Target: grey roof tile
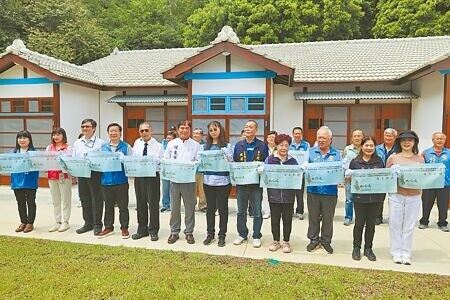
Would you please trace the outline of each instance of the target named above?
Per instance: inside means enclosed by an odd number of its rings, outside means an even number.
[[[386,99],[384,100],[393,99],[416,99],[419,97],[417,95],[409,91],[355,91],[351,92],[298,92],[294,93],[295,100],[358,100],[379,100]]]
[[[107,100],[110,103],[153,103],[174,102],[187,102],[187,95],[117,95]]]

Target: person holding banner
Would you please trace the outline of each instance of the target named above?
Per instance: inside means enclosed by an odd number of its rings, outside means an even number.
[[[376,146],[376,153],[381,157],[383,161],[385,166],[386,166],[387,159],[394,153],[394,143],[398,133],[395,129],[391,128],[387,128],[384,132],[384,143]],[[376,221],[376,225],[379,225],[383,223],[383,209],[384,205],[381,205]],[[383,201],[384,203],[384,198]]]
[[[389,217],[390,239],[390,249],[393,260],[396,264],[400,264],[411,265],[411,260],[413,235],[417,218],[419,214],[421,203],[421,189],[409,189],[398,186],[397,193],[389,193]],[[418,147],[419,139],[417,135],[414,131],[404,131],[396,139],[394,145],[394,154],[390,156],[385,167],[398,169],[397,165],[425,163],[424,158],[418,154]]]
[[[359,154],[361,145],[361,141],[363,137],[363,131],[358,129],[352,132],[352,143],[344,148],[343,156],[343,160],[345,164],[345,167],[347,167],[351,160],[355,158]],[[351,225],[353,222],[353,199],[350,189],[350,183],[346,181],[345,186],[345,198],[346,196],[345,205],[345,212],[344,225],[347,226]]]
[[[271,217],[271,228],[274,241],[269,248],[270,251],[275,251],[281,248],[284,253],[290,253],[291,249],[289,241],[292,228],[292,220],[294,209],[295,193],[296,189],[279,189],[267,188]],[[292,140],[291,136],[284,134],[280,134],[276,136],[275,141],[277,152],[271,155],[265,160],[265,164],[290,165],[297,165],[297,160],[288,154],[288,150]],[[280,220],[283,219],[283,244],[280,244]]]
[[[156,168],[156,177],[135,177],[134,183],[137,206],[137,214],[138,228],[136,233],[131,236],[134,241],[150,235],[151,242],[159,240],[160,219],[159,212],[160,184],[159,163],[163,157],[164,154],[163,147],[156,139],[152,137],[152,128],[149,122],[144,122],[139,125],[139,132],[141,137],[134,142],[133,149],[133,156],[152,156],[158,164]]]
[[[448,201],[450,193],[450,154],[448,148],[444,147],[446,140],[446,135],[441,132],[435,132],[432,137],[433,147],[424,150],[421,155],[425,158],[425,163],[443,163],[445,166],[445,184],[443,188],[429,189],[424,189],[422,195],[422,217],[420,220],[419,229],[426,229],[428,226],[430,213],[436,199],[437,197],[437,203],[439,218],[437,224],[439,229],[444,232],[449,232],[447,219],[448,213]]]
[[[365,241],[363,254],[371,261],[375,261],[376,257],[372,250],[374,234],[375,234],[375,223],[379,208],[382,203],[386,193],[361,194],[355,193],[353,196],[355,215],[355,224],[353,230],[353,247],[352,258],[355,260],[361,260],[361,255],[360,251],[362,243],[362,234],[365,226]],[[376,154],[375,149],[376,141],[374,137],[370,136],[365,136],[361,142],[361,150],[357,156],[350,161],[349,168],[345,173],[346,178],[350,178],[353,170],[362,169],[373,169],[384,168],[384,164],[381,158]]]
[[[288,150],[299,151],[307,151],[310,149],[310,145],[307,141],[303,139],[303,130],[300,126],[293,127],[292,133],[293,139],[291,144]],[[295,195],[297,204],[295,211],[295,215],[300,219],[298,220],[304,220],[304,190],[305,182],[303,177],[302,189],[295,191]]]
[[[204,176],[202,172],[197,172],[196,175],[196,193],[198,196],[198,210],[201,212],[206,213],[207,211],[207,203],[203,187],[203,184]],[[197,142],[202,146],[206,143],[203,139],[203,129],[198,127],[193,130],[192,137],[192,139]]]
[[[103,200],[101,190],[101,172],[91,171],[91,178],[78,177],[78,185],[79,195],[82,205],[82,213],[85,224],[80,228],[76,230],[76,234],[82,234],[87,232],[93,230],[95,236],[99,235],[102,230],[103,225],[102,221],[103,209]],[[84,119],[81,123],[82,137],[76,140],[73,146],[73,157],[86,157],[88,152],[96,151],[100,151],[104,141],[96,136],[95,133],[97,125],[96,121],[92,119]]]
[[[205,193],[207,205],[206,219],[207,221],[207,236],[203,243],[205,245],[210,245],[215,239],[215,211],[218,210],[219,215],[218,247],[225,247],[225,239],[227,231],[228,215],[228,199],[231,189],[231,185],[229,176],[229,172],[223,171],[218,172],[212,171],[203,171],[204,176],[203,187]],[[231,145],[225,139],[225,131],[222,125],[217,121],[212,121],[207,125],[208,133],[204,147],[204,151],[221,150],[228,161],[232,161],[232,154]]]
[[[269,131],[268,136],[267,134],[266,140],[268,147],[269,151],[269,155],[274,155],[277,151],[275,140],[277,133],[276,131]],[[266,187],[265,189],[264,187],[263,192],[262,209],[263,219],[267,219],[270,218],[270,205],[268,199],[268,195]]]
[[[11,173],[11,188],[14,192],[17,203],[21,224],[15,230],[15,232],[21,232],[28,233],[34,230],[34,223],[36,215],[36,204],[35,199],[38,186],[39,171],[28,171],[30,172]],[[35,151],[31,134],[28,130],[18,131],[16,138],[16,147],[10,152],[15,153],[25,153],[29,151]]]
[[[52,198],[56,223],[56,224],[47,230],[50,232],[63,232],[69,229],[69,220],[71,213],[72,182],[72,180],[68,174],[64,173],[60,170],[48,170],[48,178],[49,188]],[[47,146],[46,151],[60,152],[68,154],[72,150],[67,141],[66,131],[62,128],[53,128],[51,136],[52,142],[53,143]]]
[[[236,185],[237,209],[238,207],[237,218],[237,229],[239,236],[233,242],[234,245],[239,245],[246,241],[247,241],[249,231],[247,227],[247,216],[246,212],[250,201],[253,211],[253,246],[257,248],[261,247],[261,240],[262,214],[261,210],[262,200],[262,188],[260,188],[259,184],[248,184],[244,185]],[[245,139],[237,142],[234,149],[233,160],[236,162],[264,162],[268,155],[268,149],[267,145],[256,137],[258,126],[257,122],[254,120],[250,120],[246,122],[244,129]]]
[[[310,241],[306,248],[308,252],[315,251],[320,244],[330,254],[334,253],[331,245],[333,230],[333,221],[337,199],[338,192],[336,183],[333,185],[329,185],[307,186],[307,203],[309,215],[308,219],[309,223],[307,236]],[[327,126],[321,126],[317,132],[317,145],[310,149],[308,163],[318,163],[322,162],[327,163],[341,161],[340,151],[331,146],[332,138],[332,132]]]
[[[179,238],[181,223],[181,197],[183,200],[185,211],[185,238],[188,244],[194,244],[195,240],[193,234],[195,223],[195,210],[196,200],[195,189],[196,185],[195,179],[191,182],[180,183],[171,181],[171,198],[170,235],[168,239],[168,243],[171,244],[175,243]],[[169,142],[166,150],[164,156],[165,159],[169,159],[190,162],[194,162],[196,159],[198,151],[200,151],[202,147],[190,137],[191,133],[191,121],[185,120],[177,124],[178,135],[179,137]]]
[[[161,179],[162,188],[161,190],[162,194],[161,199],[161,204],[162,206],[160,210],[161,212],[170,211],[170,181],[168,180]],[[164,152],[167,147],[168,142],[176,138],[176,132],[172,131],[168,131],[166,135],[166,137],[162,142]]]
[[[119,210],[119,215],[121,234],[122,239],[129,239],[129,233],[128,229],[129,225],[129,211],[128,207],[129,201],[129,197],[128,193],[129,187],[128,178],[125,174],[124,168],[122,163],[122,171],[102,172],[101,182],[102,186],[102,190],[105,208],[104,211],[104,223],[105,227],[102,232],[98,235],[98,239],[103,238],[113,234],[114,230],[114,207],[116,203]],[[109,152],[120,153],[119,158],[128,155],[132,155],[133,151],[130,145],[121,140],[122,132],[122,127],[117,123],[110,123],[107,128],[107,132],[111,142],[103,144],[101,149],[102,151]]]

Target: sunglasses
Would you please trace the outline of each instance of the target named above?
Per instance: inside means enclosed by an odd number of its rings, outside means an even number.
[[[147,129],[140,129],[139,132],[141,133],[148,132],[151,130]]]

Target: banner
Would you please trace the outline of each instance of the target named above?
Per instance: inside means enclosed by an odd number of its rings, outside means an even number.
[[[63,170],[64,170],[71,175],[75,177],[80,177],[89,178],[91,177],[91,173],[90,162],[88,159],[81,157],[74,157],[62,155],[61,158],[61,163]]]
[[[259,175],[257,171],[258,166],[262,165],[262,162],[233,162],[229,164],[230,168],[230,180],[233,185],[259,184]]]
[[[307,168],[305,175],[305,182],[307,186],[335,185],[344,183],[344,170],[342,167],[342,161],[332,161],[329,162],[308,163]]]
[[[14,173],[21,173],[30,171],[30,162],[28,152],[26,153],[18,153],[0,154],[0,173],[5,173],[9,174]]]
[[[156,163],[152,156],[125,156],[123,160],[125,172],[126,176],[131,177],[156,177]]]
[[[108,172],[121,171],[122,169],[120,158],[118,153],[113,152],[101,151],[92,151],[88,152],[86,158],[90,161],[91,165],[91,170],[99,172]]]
[[[54,151],[29,151],[29,157],[31,166],[30,169],[32,171],[41,171],[62,170],[62,167],[59,161],[59,158],[62,152]]]
[[[161,179],[168,180],[172,182],[179,183],[192,183],[196,181],[195,177],[197,166],[197,164],[193,162],[188,162],[184,161],[167,159],[163,159],[161,163],[160,173]]]
[[[379,169],[367,169],[353,170],[351,178],[351,193],[363,194],[382,193],[397,193],[397,176],[395,176],[391,168],[381,168]]]
[[[298,164],[298,165],[302,165],[305,161],[307,161],[309,155],[309,151],[291,150],[289,150],[288,153],[290,155],[294,158],[295,158]]]
[[[225,172],[229,172],[230,168],[227,160],[226,159],[222,150],[210,150],[206,151],[202,151],[198,152],[198,156],[199,162],[198,171],[202,172],[202,171]]]
[[[445,181],[445,165],[441,163],[436,163],[432,164],[415,164],[399,165],[400,169],[400,174],[398,178],[398,185],[403,188],[416,189],[426,189],[443,188]]]
[[[260,187],[266,188],[283,189],[302,189],[302,182],[303,172],[299,165],[284,165],[268,164],[264,164],[264,171],[261,175]]]

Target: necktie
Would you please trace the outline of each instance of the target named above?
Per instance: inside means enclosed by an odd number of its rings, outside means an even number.
[[[147,156],[147,148],[148,144],[147,141],[144,145],[143,154],[143,156]]]

